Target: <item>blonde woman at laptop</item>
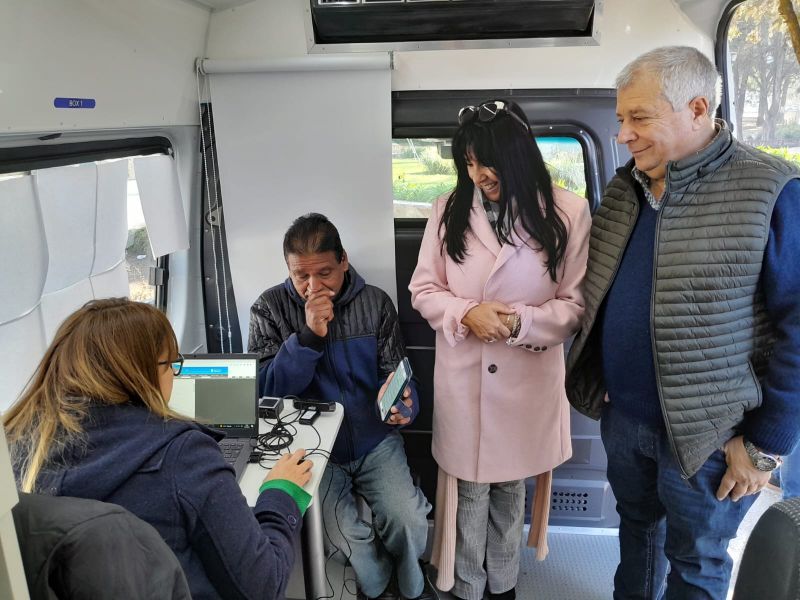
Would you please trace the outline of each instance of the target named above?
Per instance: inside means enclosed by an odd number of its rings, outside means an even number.
[[[165,315],[151,306],[123,299],[92,300],[64,321],[25,391],[3,418],[19,488],[26,492],[87,498],[119,504],[156,528],[180,561],[195,600],[238,597],[282,598],[293,566],[301,519],[311,497],[301,487],[310,480],[311,460],[300,462],[304,451],[284,455],[267,476],[254,510],[248,507],[230,467],[221,454],[216,432],[175,414],[168,407],[175,374],[179,373],[182,363],[174,333]]]

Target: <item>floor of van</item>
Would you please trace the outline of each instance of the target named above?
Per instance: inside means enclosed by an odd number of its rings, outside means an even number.
[[[549,556],[543,561],[536,561],[534,550],[523,545],[516,597],[520,600],[607,600],[612,597],[614,572],[619,558],[618,539],[616,529],[603,529],[560,527],[551,527],[548,532]],[[776,501],[780,500],[780,493],[770,489],[765,489],[742,522],[736,538],[730,542],[729,551],[734,560],[734,572],[728,598],[732,596],[733,586],[746,541],[761,514]],[[332,600],[351,600],[355,598],[355,585],[352,569],[345,569],[341,563],[330,560],[326,570],[332,589],[326,597]],[[287,592],[287,598],[304,599],[302,584],[295,572]],[[453,595],[439,591],[440,600],[453,600]],[[430,568],[431,579],[435,582],[435,570]],[[523,538],[527,539],[527,526]]]

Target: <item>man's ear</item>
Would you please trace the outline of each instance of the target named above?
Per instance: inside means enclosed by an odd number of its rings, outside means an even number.
[[[708,99],[703,96],[697,96],[691,100],[688,105],[693,117],[693,124],[696,128],[705,126],[705,119],[711,118],[708,114],[709,104]]]
[[[346,251],[343,250],[342,254],[342,258],[340,262],[340,263],[343,267],[344,272],[349,270],[349,262],[348,257]]]

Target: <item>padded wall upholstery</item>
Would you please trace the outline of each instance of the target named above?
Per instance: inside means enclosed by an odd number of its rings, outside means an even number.
[[[115,162],[43,169],[24,176],[0,181],[0,257],[0,279],[3,283],[0,289],[0,412],[5,410],[17,399],[62,320],[87,301],[96,297],[128,296],[128,286],[124,260],[127,235],[127,160]]]
[[[0,280],[0,383],[0,412],[11,404],[35,366],[44,350],[45,337],[39,305],[47,274],[48,254],[42,219],[32,176],[25,176],[0,182],[0,218],[2,222],[0,240]]]

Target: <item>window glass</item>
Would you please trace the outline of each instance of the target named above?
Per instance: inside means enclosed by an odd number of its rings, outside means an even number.
[[[394,212],[394,218],[426,218],[430,215],[432,202],[442,195],[451,192],[455,186],[456,176],[452,155],[451,140],[438,138],[405,138],[392,140],[392,165]],[[584,197],[586,193],[586,184],[583,149],[577,139],[566,137],[538,137],[537,142],[554,183]]]
[[[428,218],[431,205],[436,198],[451,191],[455,187],[456,175],[452,157],[450,140],[432,138],[416,139],[392,139],[392,165],[394,212],[395,218]]]
[[[731,118],[735,135],[742,141],[800,163],[800,69],[784,22],[778,11],[778,0],[748,0],[736,8],[728,29],[728,49],[730,70],[727,74],[728,88],[732,105]]]
[[[568,137],[537,137],[537,142],[554,184],[573,192],[586,198],[586,181],[583,148],[577,139]]]
[[[156,261],[153,257],[140,200],[134,169],[134,158],[127,158],[128,170],[127,193],[127,211],[128,235],[125,254],[126,268],[128,274],[129,290],[130,299],[151,304],[155,304],[155,287],[149,284],[150,267],[156,267]]]

